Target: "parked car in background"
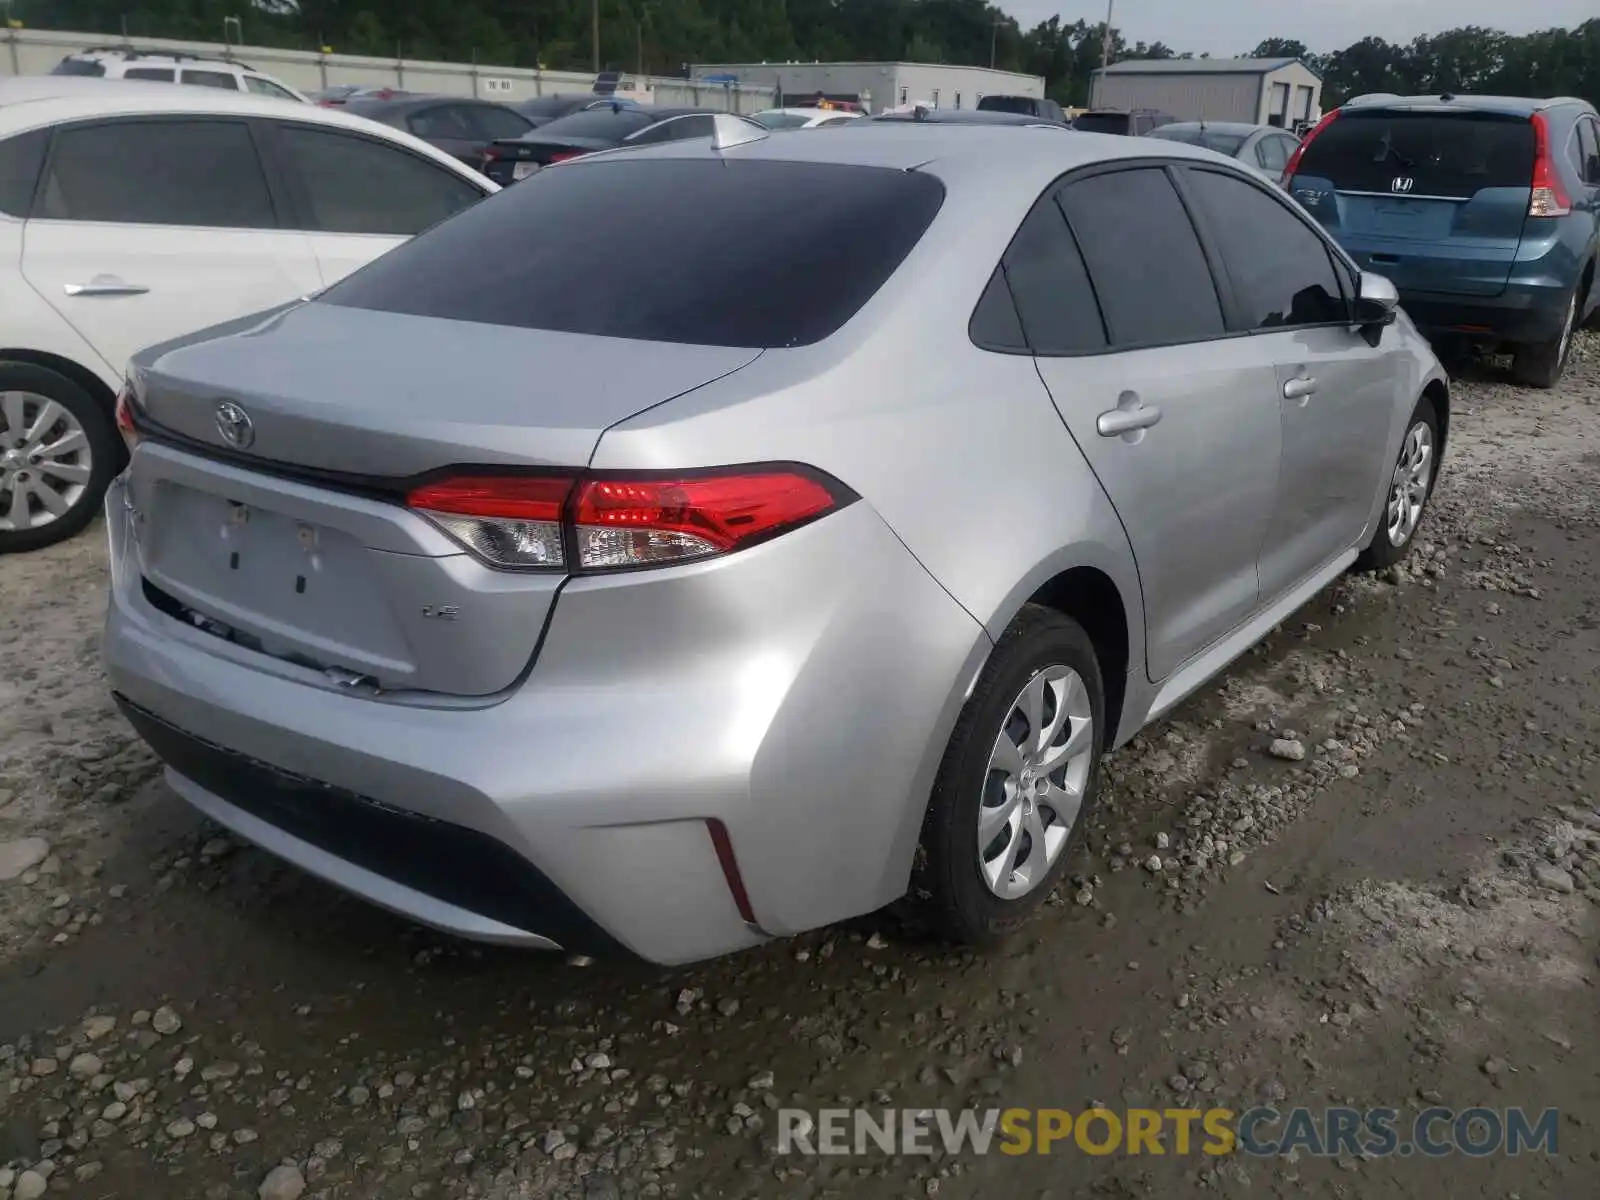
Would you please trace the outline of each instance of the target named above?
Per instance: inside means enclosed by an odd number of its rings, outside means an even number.
[[[976,108],[981,111],[1005,112],[1023,115],[1066,124],[1066,117],[1061,107],[1056,101],[1046,98],[1016,95],[989,94],[979,98]]]
[[[989,126],[1009,126],[1071,129],[1068,125],[1022,114],[999,111],[939,108],[926,106],[914,106],[905,111],[894,110],[885,112],[872,118],[874,122],[951,124]]]
[[[1276,185],[1280,183],[1289,160],[1300,145],[1300,139],[1282,129],[1273,126],[1220,122],[1174,122],[1148,131],[1145,136],[1199,146],[1235,159]]]
[[[34,549],[72,536],[97,512],[106,484],[126,460],[113,428],[113,403],[129,357],[138,349],[231,316],[256,312],[321,289],[416,233],[496,190],[490,182],[412,136],[329,109],[219,91],[47,76],[0,80],[0,345],[0,552]]]
[[[909,893],[947,938],[981,945],[1016,929],[1062,878],[1095,801],[1100,756],[1173,707],[1349,568],[1393,565],[1415,542],[1448,430],[1448,380],[1382,278],[1363,274],[1289,198],[1236,165],[1179,143],[859,121],[827,136],[765,135],[720,148],[689,140],[574,160],[443,224],[309,301],[138,354],[122,406],[133,458],[108,500],[112,587],[103,648],[111,689],[183,798],[240,836],[375,903],[460,935],[529,948],[623,949],[667,965],[708,957],[875,910]]]
[[[1509,349],[1519,382],[1551,388],[1563,374],[1575,329],[1600,305],[1595,266],[1600,252],[1600,124],[1593,105],[1582,100],[1459,96],[1372,96],[1329,112],[1285,169],[1285,185],[1359,263],[1392,276],[1411,319],[1443,344],[1471,343],[1490,350]]]
[[[485,150],[496,140],[518,138],[535,128],[532,122],[509,106],[491,101],[460,97],[412,94],[396,98],[384,99],[355,96],[344,103],[343,111],[404,130],[476,169],[482,166]]]
[[[308,103],[307,95],[237,60],[212,58],[173,52],[154,52],[114,46],[89,49],[65,56],[51,71],[51,75],[177,83],[229,91],[246,92],[276,98]]]
[[[862,114],[831,109],[796,107],[787,107],[765,110],[751,114],[750,119],[771,130],[807,128],[841,124],[864,119]]]
[[[633,101],[619,99],[614,101],[610,98],[592,93],[563,93],[536,97],[512,103],[510,106],[527,119],[536,128],[575,112],[601,105],[609,106],[613,103],[632,107]]]
[[[410,96],[412,93],[400,89],[384,86],[346,84],[331,87],[310,94],[310,98],[313,102],[326,107],[337,107],[356,99],[381,100],[388,100]]]
[[[711,136],[717,115],[724,115],[764,133],[766,128],[748,119],[701,108],[652,106],[606,102],[551,122],[518,139],[497,141],[487,149],[482,171],[502,186],[523,180],[545,167],[599,151]]]
[[[1072,120],[1073,128],[1085,132],[1103,133],[1127,136],[1142,136],[1157,128],[1174,123],[1177,119],[1169,114],[1153,109],[1120,110],[1112,109],[1097,109],[1083,112]]]

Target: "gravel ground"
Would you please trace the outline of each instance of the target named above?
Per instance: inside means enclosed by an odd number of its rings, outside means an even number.
[[[0,563],[0,1200],[53,1196],[174,1198],[980,1196],[1259,1194],[1352,1197],[1590,1195],[1600,1156],[1596,906],[1600,901],[1600,612],[1594,483],[1600,471],[1600,336],[1585,335],[1561,389],[1522,391],[1486,367],[1459,381],[1447,468],[1416,554],[1386,579],[1345,579],[1197,697],[1109,759],[1106,800],[1072,876],[1029,929],[990,956],[948,953],[881,915],[685,971],[514,954],[455,943],[376,911],[232,841],[176,800],[108,701],[97,661],[105,550],[99,535]],[[1485,1159],[1002,1156],[780,1157],[772,1150],[776,1107],[1247,1107],[1263,1099],[1289,1105],[1560,1107],[1559,1154]]]

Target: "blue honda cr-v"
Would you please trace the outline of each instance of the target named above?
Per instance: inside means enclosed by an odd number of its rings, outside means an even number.
[[[1411,320],[1438,341],[1463,341],[1513,352],[1516,376],[1532,386],[1553,387],[1565,367],[1573,331],[1600,307],[1600,287],[1595,286],[1597,252],[1600,248],[1600,121],[1592,104],[1569,98],[1542,100],[1479,96],[1401,97],[1364,96],[1330,112],[1306,139],[1285,172],[1284,185],[1362,265],[1393,280]]]

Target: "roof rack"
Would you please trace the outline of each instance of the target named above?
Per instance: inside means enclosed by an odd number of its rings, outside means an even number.
[[[226,63],[248,70],[255,69],[239,59],[179,51],[157,50],[143,50],[126,45],[102,45],[84,48],[67,55],[68,59],[97,54],[118,54],[128,60],[151,59],[163,59],[179,61]]]

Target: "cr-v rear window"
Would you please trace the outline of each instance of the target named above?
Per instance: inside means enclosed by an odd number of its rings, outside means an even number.
[[[943,202],[944,186],[930,174],[873,167],[781,161],[708,158],[619,158],[551,167],[431,229],[322,293],[321,303],[488,324],[636,339],[752,348],[806,345],[827,337],[853,316],[892,274],[925,232]]]
[[[1086,132],[1125,135],[1130,132],[1132,119],[1129,113],[1083,113],[1074,120],[1074,129]]]
[[[1451,113],[1343,110],[1305,148],[1297,168],[1297,175],[1328,180],[1340,191],[1468,198],[1485,188],[1530,186],[1536,145],[1528,118],[1484,113]],[[1408,186],[1396,187],[1396,180],[1410,180]]]

